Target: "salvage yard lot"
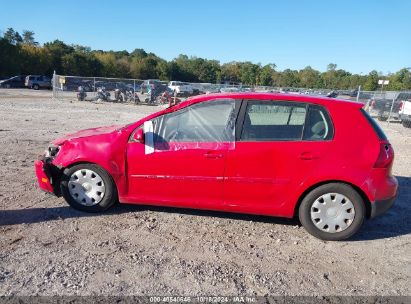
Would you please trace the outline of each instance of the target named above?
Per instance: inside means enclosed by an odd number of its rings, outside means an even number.
[[[50,141],[66,133],[97,126],[129,123],[160,109],[156,107],[126,104],[55,101],[51,100],[49,91],[10,90],[0,90],[0,230],[0,295],[166,295],[343,295],[410,295],[411,266],[411,131],[396,123],[380,123],[395,148],[396,157],[392,173],[399,178],[400,188],[398,200],[391,210],[381,217],[366,222],[362,229],[353,239],[343,242],[323,242],[309,235],[296,221],[265,217],[167,208],[120,205],[103,214],[86,214],[69,208],[63,199],[47,195],[37,188],[33,165],[33,161],[47,146]],[[348,118],[347,123],[356,123]]]

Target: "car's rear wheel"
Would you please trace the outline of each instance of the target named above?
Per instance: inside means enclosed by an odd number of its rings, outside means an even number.
[[[98,212],[105,211],[117,202],[117,191],[114,183],[110,175],[105,170],[98,166],[93,164],[80,164],[69,168],[64,171],[60,186],[62,194],[69,205],[78,210],[89,212]]]
[[[34,90],[39,90],[39,88],[40,88],[38,84],[34,84],[33,87]]]
[[[339,183],[330,183],[318,187],[307,194],[304,198],[299,208],[299,217],[300,221],[306,230],[314,236],[323,240],[328,240],[337,241],[347,239],[356,233],[360,228],[364,220],[365,214],[365,207],[363,199],[356,190],[347,184]]]

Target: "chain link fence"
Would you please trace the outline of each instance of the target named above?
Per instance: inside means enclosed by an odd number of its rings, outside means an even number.
[[[54,74],[52,80],[53,94],[53,98],[59,100],[67,99],[71,100],[88,101],[95,101],[130,102],[138,103],[140,96],[135,92],[139,92],[143,80],[131,79],[112,78],[92,77],[66,76]]]
[[[137,104],[157,104],[166,103],[170,104],[179,102],[190,96],[222,92],[274,92],[345,99],[363,103],[366,110],[374,117],[381,121],[395,121],[400,119],[399,112],[403,101],[411,101],[411,91],[377,91],[345,90],[315,89],[285,87],[251,86],[228,82],[218,84],[204,83],[188,83],[177,81],[166,82],[155,79],[142,80],[138,79],[67,76],[54,74],[52,79],[53,93],[53,98],[58,100],[69,99],[69,100],[115,102],[125,102]]]

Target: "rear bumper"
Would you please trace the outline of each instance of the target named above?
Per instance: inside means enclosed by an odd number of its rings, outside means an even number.
[[[58,180],[59,176],[58,172],[58,168],[44,160],[40,159],[35,161],[35,170],[37,178],[39,188],[44,191],[52,193],[58,196],[61,194],[58,188]]]
[[[378,200],[371,204],[371,213],[370,218],[373,218],[380,215],[384,213],[391,208],[395,201],[397,197],[397,195],[395,195],[395,196],[389,199],[383,200]]]
[[[364,188],[366,193],[368,192],[368,198],[370,202],[370,208],[368,216],[371,218],[375,217],[387,211],[393,204],[397,196],[398,190],[398,182],[395,176],[390,175],[388,172],[391,169],[383,168],[376,168],[372,170],[372,171],[368,180]]]

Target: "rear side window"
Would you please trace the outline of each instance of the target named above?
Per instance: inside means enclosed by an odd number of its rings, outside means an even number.
[[[329,115],[327,111],[323,107],[315,105],[310,105],[309,108],[307,117],[305,125],[303,139],[306,140],[312,141],[325,140],[329,140],[333,138],[334,132],[333,126]]]
[[[306,105],[282,102],[252,101],[248,101],[243,124],[240,140],[245,141],[268,141],[301,140],[303,131],[306,114]]]
[[[361,109],[361,111],[364,116],[372,127],[378,136],[379,139],[382,140],[388,140],[385,134],[381,128],[375,120],[363,109]]]

